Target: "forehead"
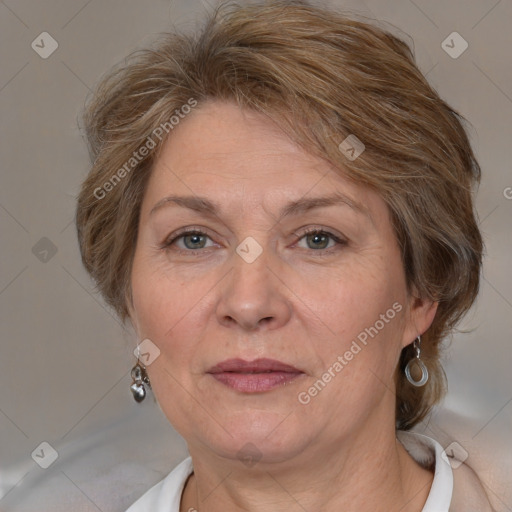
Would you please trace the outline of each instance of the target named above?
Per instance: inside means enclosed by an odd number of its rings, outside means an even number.
[[[171,167],[173,172],[182,177],[198,173],[202,174],[201,179],[214,172],[217,177],[222,179],[253,178],[270,174],[275,181],[283,177],[285,168],[297,166],[304,172],[308,171],[313,175],[326,170],[326,163],[301,150],[275,123],[263,114],[246,109],[242,109],[230,102],[212,101],[198,107],[175,128],[164,145],[155,166],[156,171]],[[281,167],[284,172],[278,172]]]
[[[165,143],[154,166],[144,199],[143,212],[144,217],[169,195],[208,196],[220,204],[242,206],[245,211],[260,207],[269,212],[274,210],[273,205],[308,196],[315,197],[343,193],[348,200],[366,207],[379,200],[375,193],[351,181],[343,175],[343,171],[335,168],[326,161],[303,150],[267,117],[254,111],[244,110],[230,102],[210,102],[198,107],[175,128]]]

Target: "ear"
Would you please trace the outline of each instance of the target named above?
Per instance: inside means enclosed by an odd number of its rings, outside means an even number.
[[[415,290],[410,296],[407,309],[405,326],[402,341],[402,348],[413,342],[416,337],[423,334],[429,328],[433,321],[438,307],[438,302],[428,299],[419,297]]]

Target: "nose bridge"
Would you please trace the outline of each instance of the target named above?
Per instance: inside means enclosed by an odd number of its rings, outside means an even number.
[[[265,285],[265,290],[268,285],[267,281],[269,276],[267,274],[271,273],[270,267],[276,255],[272,255],[272,250],[268,241],[261,236],[258,237],[259,241],[252,236],[248,236],[237,246],[232,258],[234,274],[233,280],[238,280],[242,286],[245,279],[248,283]]]
[[[261,237],[261,243],[254,238],[249,236],[238,245],[232,256],[232,270],[223,288],[217,309],[219,322],[231,325],[235,323],[248,330],[256,329],[264,324],[275,327],[287,322],[290,315],[290,306],[281,282],[277,277],[278,258]]]

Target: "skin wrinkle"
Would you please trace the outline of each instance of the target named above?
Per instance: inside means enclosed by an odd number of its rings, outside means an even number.
[[[297,501],[307,510],[397,510],[421,511],[434,476],[416,463],[395,439],[393,376],[400,352],[416,335],[427,329],[435,313],[435,305],[407,296],[400,252],[385,204],[378,195],[333,173],[325,175],[317,158],[303,152],[257,113],[241,115],[238,107],[225,102],[209,102],[190,115],[168,141],[160,156],[165,166],[156,163],[143,202],[132,274],[134,305],[130,315],[139,339],[150,338],[162,353],[148,368],[151,385],[162,409],[178,432],[186,439],[196,472],[185,488],[181,511],[194,507],[203,512],[238,509],[252,511],[271,506],[273,511],[299,509]],[[286,386],[253,396],[233,391],[205,373],[211,365],[230,357],[254,358],[271,357],[303,369],[305,374]],[[357,334],[377,320],[395,301],[403,305],[402,311],[306,406],[297,403],[297,393],[313,384],[348,347]],[[335,188],[360,201],[371,211],[374,223],[346,207],[326,208],[275,223],[275,214],[267,215],[261,205],[265,199],[267,212],[275,212],[292,198],[321,195]],[[158,242],[177,228],[198,224],[219,235],[223,243],[207,255],[187,256],[155,249]],[[175,207],[149,221],[150,208],[169,193],[189,194],[191,189],[195,194],[209,196],[230,211],[214,221]],[[314,249],[296,248],[286,236],[302,226],[318,225],[329,231],[348,231],[349,243],[323,259],[309,254]],[[225,239],[233,250],[247,236],[255,236],[265,251],[249,265],[232,250],[225,251]],[[258,447],[264,457],[252,469],[244,468],[237,457],[238,450],[249,441]],[[206,161],[215,178],[202,172]],[[177,175],[164,170],[168,165]],[[270,153],[267,147],[281,149]]]

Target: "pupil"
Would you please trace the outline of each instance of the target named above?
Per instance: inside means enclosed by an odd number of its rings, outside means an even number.
[[[316,233],[318,234],[315,234],[311,235],[314,243],[322,242],[322,238],[325,243],[326,237],[327,239],[326,235]]]
[[[185,237],[191,240],[192,241],[192,245],[193,245],[197,244],[202,236],[202,235],[197,234],[193,234],[191,235],[188,235],[188,237]],[[187,243],[186,245],[188,245]]]

